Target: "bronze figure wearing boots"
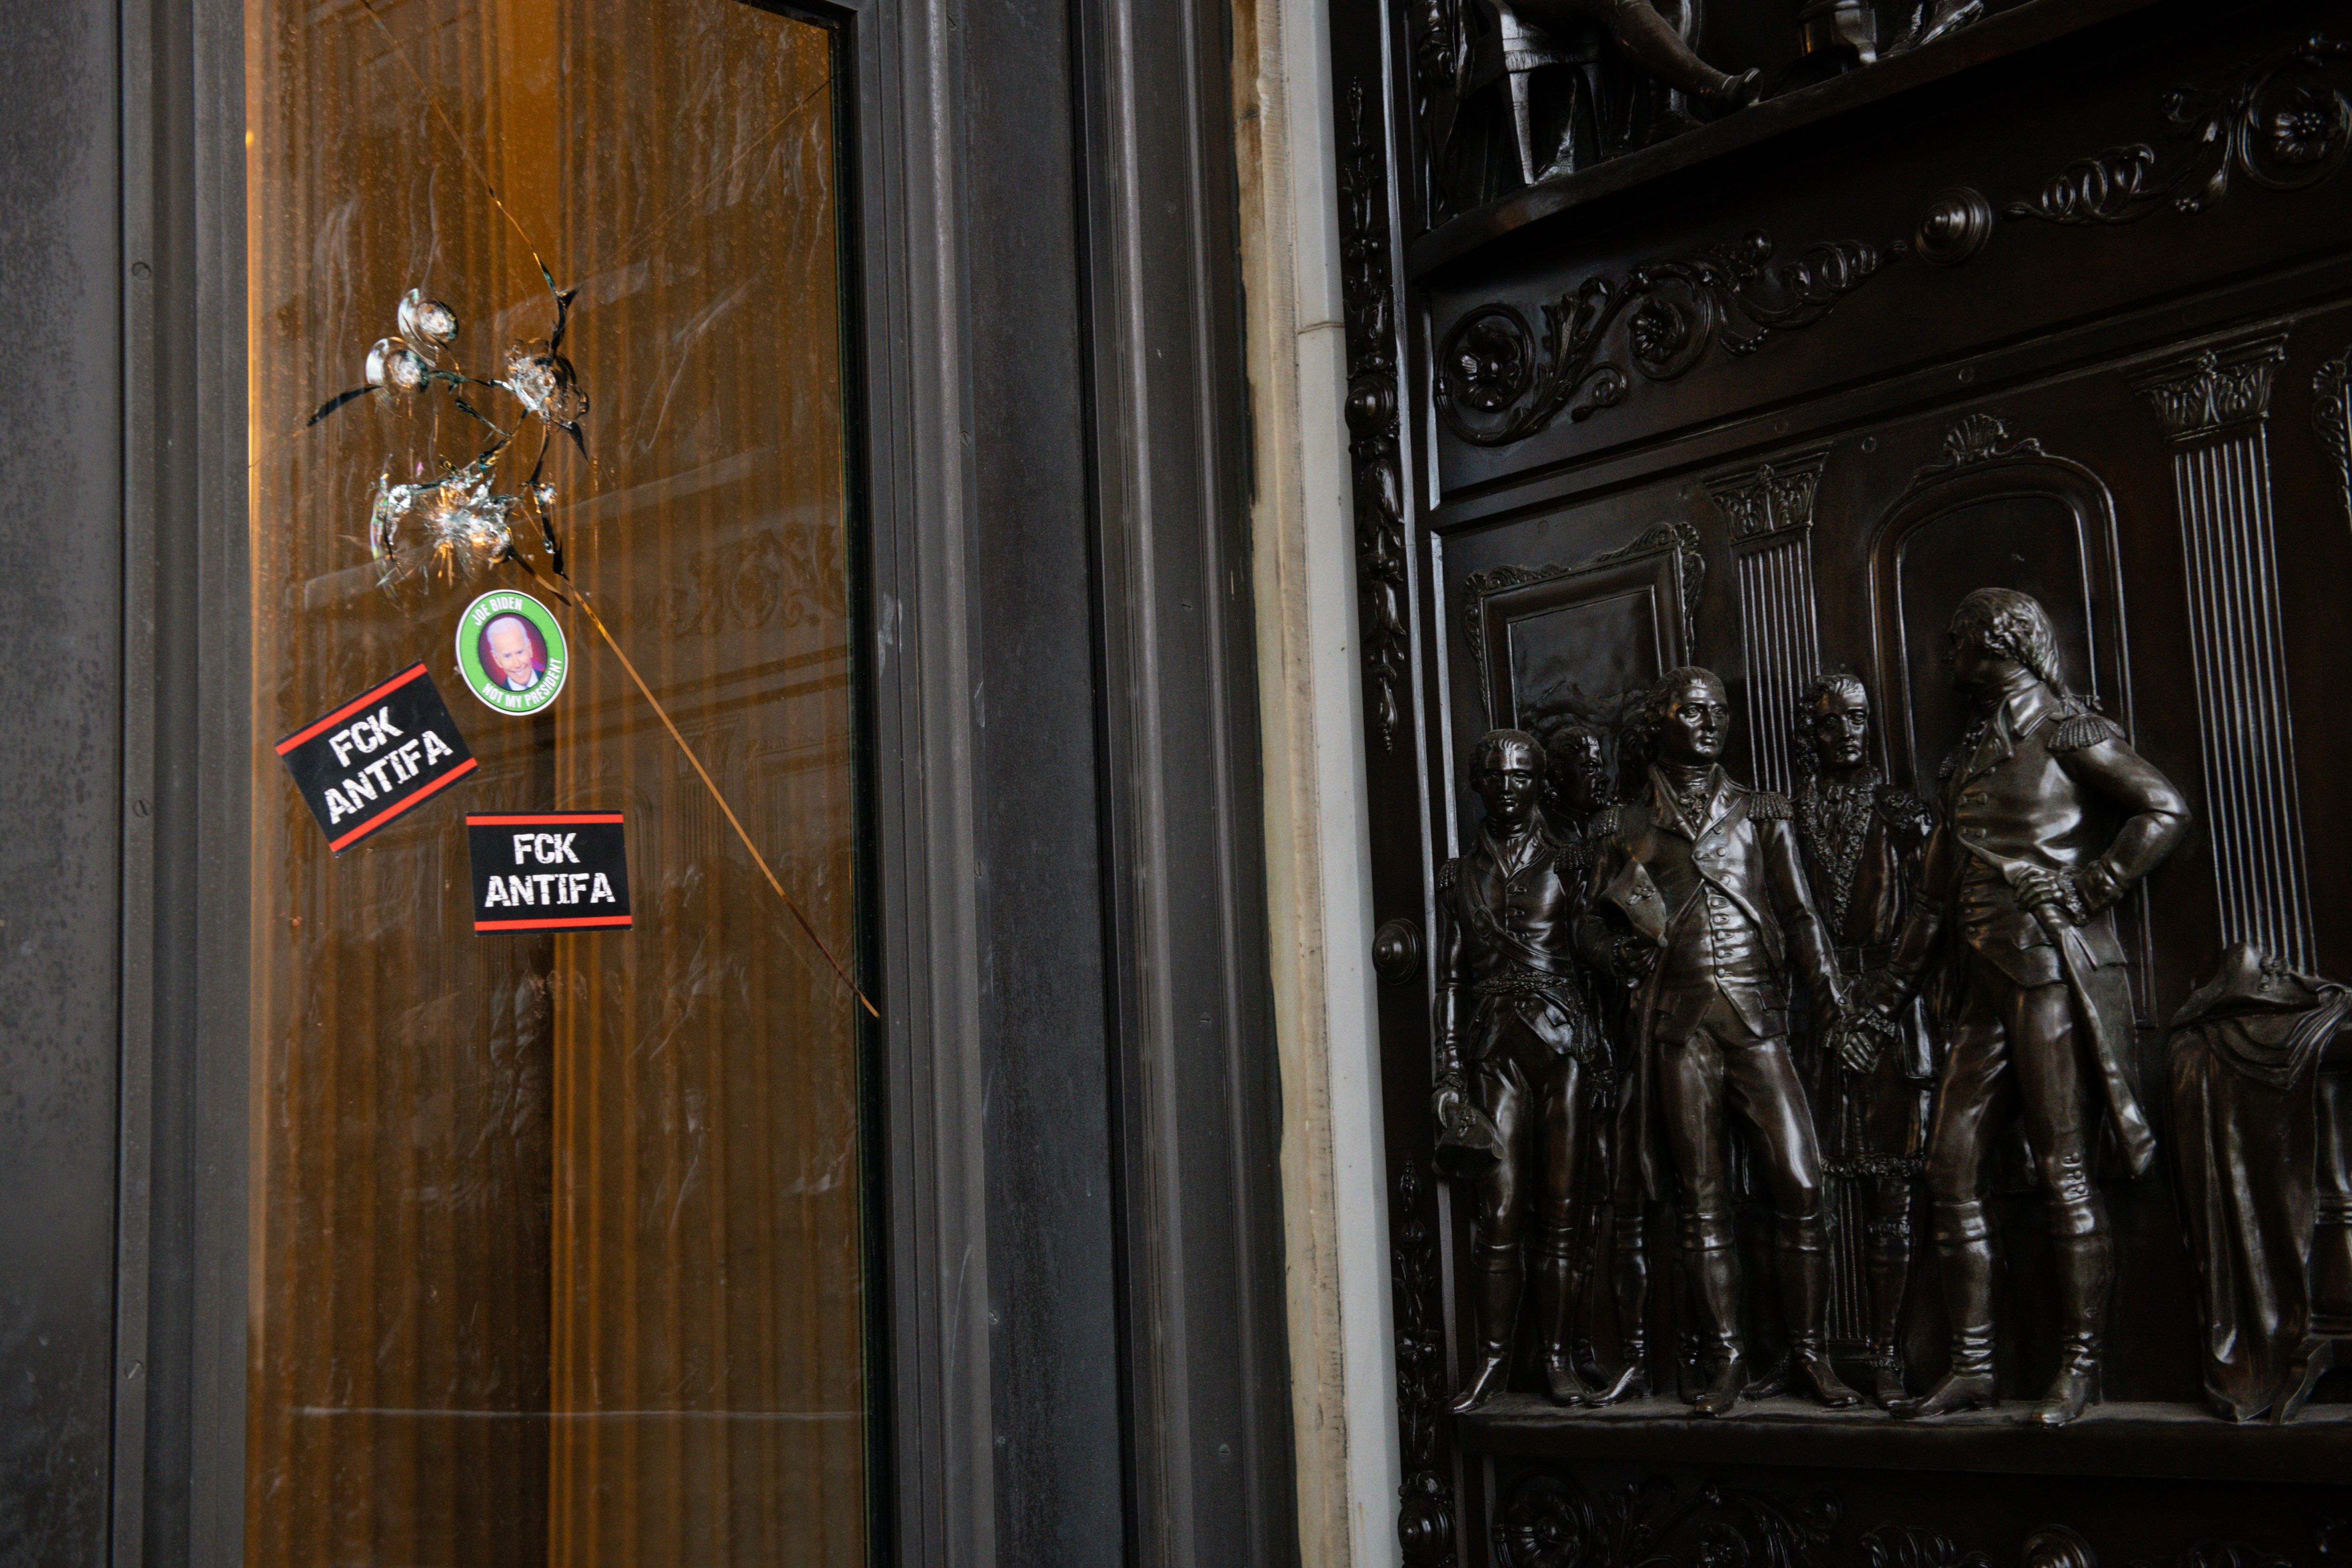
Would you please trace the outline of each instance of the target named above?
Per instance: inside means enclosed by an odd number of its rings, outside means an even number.
[[[1996,1404],[1991,1233],[1983,1196],[1987,1164],[2015,1105],[2050,1208],[2063,1337],[2058,1374],[2029,1421],[2063,1426],[2095,1402],[2113,1269],[2111,1233],[2092,1166],[2102,1117],[2130,1175],[2146,1172],[2155,1143],[2135,1085],[2132,1006],[2124,954],[2113,926],[2113,907],[2182,840],[2189,816],[2179,790],[2128,746],[2119,727],[2067,691],[2047,615],[2028,595],[1995,587],[1969,594],[1950,623],[1953,674],[1978,714],[1944,772],[1941,818],[1928,847],[1922,892],[1884,978],[1870,987],[1866,1006],[1881,1021],[1891,1019],[1937,961],[1951,1012],[1925,1167],[1953,1342],[1950,1371],[1927,1395],[1894,1405],[1897,1415],[1926,1415]]]
[[[1627,1156],[1639,1136],[1627,1117],[1636,1102],[1625,1090],[1634,1051],[1627,1046],[1628,1000],[1625,987],[1595,983],[1592,988],[1593,1018],[1610,1058],[1605,1073],[1597,1065],[1582,1152],[1586,1163],[1579,1217],[1584,1227],[1577,1277],[1577,1331],[1570,1336],[1576,1364],[1592,1391],[1586,1403],[1601,1406],[1649,1394],[1647,1352],[1648,1277],[1646,1208],[1638,1162]],[[1607,731],[1591,722],[1565,721],[1543,728],[1548,761],[1547,813],[1581,869],[1587,869],[1599,847],[1598,827],[1614,801],[1612,750]],[[1603,1363],[1591,1325],[1604,1310],[1613,1310],[1618,1355],[1614,1370]],[[1588,973],[1605,967],[1605,956],[1591,955]]]
[[[1789,1323],[1792,1373],[1826,1405],[1838,1409],[1862,1403],[1831,1366],[1824,1340],[1827,1277],[1822,1168],[1811,1111],[1788,1045],[1786,967],[1792,957],[1826,1016],[1843,1010],[1825,931],[1806,888],[1787,798],[1735,784],[1718,764],[1731,719],[1724,684],[1709,670],[1682,668],[1661,678],[1640,721],[1652,762],[1645,792],[1612,813],[1592,874],[1594,926],[1587,940],[1610,952],[1618,973],[1644,977],[1635,1011],[1641,1052],[1633,1085],[1645,1127],[1654,1116],[1676,1179],[1685,1250],[1710,1380],[1695,1403],[1706,1415],[1728,1414],[1746,1387],[1747,1354],[1733,1253],[1730,1151],[1734,1117],[1748,1128],[1757,1168],[1775,1210],[1779,1282]],[[1660,1176],[1645,1139],[1643,1151],[1654,1193]]]
[[[1473,746],[1471,782],[1486,805],[1486,821],[1471,851],[1441,869],[1435,952],[1436,1117],[1441,1129],[1480,1118],[1491,1130],[1493,1156],[1477,1175],[1475,1306],[1478,1359],[1453,1407],[1459,1413],[1480,1405],[1505,1384],[1531,1251],[1535,1309],[1549,1393],[1557,1403],[1579,1405],[1590,1396],[1568,1347],[1575,1257],[1575,1203],[1588,1073],[1601,1048],[1572,944],[1582,896],[1578,861],[1540,806],[1546,755],[1533,736],[1496,730]]]
[[[1801,780],[1792,798],[1797,835],[1810,889],[1830,933],[1841,978],[1850,986],[1888,963],[1916,881],[1933,819],[1917,797],[1885,783],[1873,760],[1871,703],[1858,678],[1834,672],[1815,679],[1800,696],[1794,740]],[[1912,1260],[1912,1217],[1933,1065],[1917,1005],[1904,1008],[1891,1031],[1848,1029],[1838,1042],[1819,1029],[1810,1067],[1817,1128],[1832,1178],[1859,1182],[1867,1215],[1864,1288],[1874,1398],[1883,1406],[1905,1396],[1899,1335]]]

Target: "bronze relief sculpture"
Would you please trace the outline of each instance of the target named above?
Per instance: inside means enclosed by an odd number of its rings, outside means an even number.
[[[1800,695],[1794,750],[1801,779],[1792,798],[1796,832],[1809,886],[1830,935],[1841,980],[1850,986],[1886,965],[1914,895],[1933,821],[1918,798],[1886,783],[1873,761],[1871,703],[1858,677],[1832,672],[1815,678]],[[1886,1029],[1851,1028],[1832,1047],[1825,1030],[1811,1066],[1817,1129],[1831,1173],[1863,1184],[1867,1234],[1863,1295],[1867,1301],[1874,1398],[1884,1406],[1905,1395],[1899,1335],[1912,1260],[1912,1214],[1933,1065],[1921,1008],[1915,1003],[1901,1009]]]
[[[1584,1403],[1598,1406],[1648,1394],[1647,1321],[1649,1307],[1647,1196],[1635,1151],[1641,1145],[1640,1100],[1628,1093],[1626,988],[1602,984],[1588,954],[1594,1020],[1612,1058],[1591,1073],[1588,1133],[1582,1142],[1584,1195],[1579,1216],[1586,1227],[1579,1258],[1583,1299],[1570,1305],[1585,1331],[1570,1336],[1577,1364],[1592,1389]],[[1612,750],[1608,732],[1596,723],[1570,720],[1545,729],[1549,780],[1545,808],[1581,871],[1588,872],[1614,802]],[[1612,1314],[1620,1354],[1613,1373],[1601,1363],[1589,1326],[1605,1312]]]
[[[2030,595],[1988,587],[1963,599],[1949,626],[1954,676],[1978,713],[1942,776],[1941,818],[1927,849],[1921,898],[1907,917],[1895,958],[1858,1007],[1859,1016],[1882,1032],[1934,971],[1949,1017],[1925,1168],[1952,1342],[1950,1369],[1928,1394],[1893,1405],[1896,1415],[1923,1416],[1999,1404],[1993,1357],[1992,1235],[1984,1195],[1988,1160],[2015,1102],[2050,1211],[2062,1328],[2059,1372],[2029,1422],[2063,1426],[2095,1402],[2113,1266],[2111,1234],[2094,1165],[2103,1122],[2129,1175],[2145,1173],[2155,1147],[2135,1080],[2128,974],[2112,920],[2115,905],[2182,840],[2189,815],[2179,791],[2128,746],[2119,728],[2066,689],[2048,616]]]
[[[1824,1016],[1836,1017],[1844,1005],[1826,932],[1807,890],[1787,798],[1736,784],[1719,765],[1731,715],[1724,683],[1709,670],[1685,667],[1661,678],[1637,723],[1653,761],[1643,795],[1605,815],[1594,868],[1588,942],[1621,978],[1640,982],[1632,1028],[1633,1120],[1645,1134],[1636,1151],[1653,1196],[1664,1197],[1670,1166],[1708,1382],[1695,1402],[1704,1415],[1729,1414],[1748,1387],[1748,1355],[1734,1253],[1730,1153],[1735,1121],[1744,1126],[1774,1214],[1778,1281],[1790,1330],[1790,1372],[1827,1406],[1847,1409],[1862,1402],[1832,1369],[1823,1339],[1827,1282],[1822,1163],[1810,1105],[1789,1046],[1787,969],[1793,959]]]
[[[2173,1128],[2168,1152],[2187,1239],[2197,1273],[2201,1379],[2210,1406],[2231,1421],[2294,1420],[2336,1358],[2342,1303],[2324,1300],[2325,1267],[2314,1268],[2322,1206],[2332,1197],[2339,1214],[2351,1182],[2332,1122],[2341,1112],[2320,1090],[2323,1069],[2345,1065],[2352,988],[2303,973],[2241,941],[2226,949],[2218,973],[2187,1000],[2171,1019],[2168,1059]]]
[[[1583,904],[1580,869],[1541,805],[1546,771],[1545,749],[1531,734],[1501,729],[1483,736],[1472,749],[1470,781],[1486,808],[1475,845],[1440,870],[1434,950],[1436,1081],[1433,1100],[1441,1168],[1476,1184],[1476,1268],[1474,1286],[1479,1357],[1453,1408],[1465,1413],[1500,1391],[1506,1380],[1525,1283],[1530,1271],[1547,1384],[1555,1402],[1578,1405],[1590,1396],[1567,1346],[1574,1276],[1576,1199],[1588,1070],[1604,1059],[1588,994],[1573,950],[1574,928]]]

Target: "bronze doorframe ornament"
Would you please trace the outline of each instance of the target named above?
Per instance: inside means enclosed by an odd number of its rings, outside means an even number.
[[[2154,414],[2170,450],[2186,586],[2186,626],[2194,677],[2206,798],[2231,805],[2210,826],[2215,893],[2225,941],[2247,940],[2289,965],[2308,966],[2314,948],[2312,877],[2305,862],[2304,821],[2286,663],[2267,419],[2276,374],[2286,356],[2287,334],[2270,331],[2253,338],[2209,343],[2127,375],[2126,383]]]
[[[1349,429],[1368,714],[1384,750],[1393,750],[1402,719],[1402,694],[1411,651],[1407,623],[1410,588],[1391,255],[1386,161],[1376,126],[1368,123],[1366,86],[1359,79],[1347,92],[1348,139],[1339,171],[1342,290],[1349,381],[1345,416]]]
[[[1505,1494],[1494,1531],[1501,1568],[1706,1568],[1709,1565],[1763,1563],[1778,1568],[1822,1568],[1825,1563],[1854,1561],[1847,1543],[1858,1547],[1865,1568],[1990,1568],[1995,1559],[1983,1549],[1965,1550],[1947,1531],[1895,1521],[1879,1521],[1855,1536],[1843,1533],[1849,1521],[1879,1517],[1864,1503],[1853,1508],[1828,1489],[1803,1494],[1712,1478],[1683,1482],[1658,1476],[1599,1487],[1558,1468],[1539,1467],[1521,1474]],[[2131,1568],[2291,1568],[2292,1558],[2241,1539],[2202,1539],[2181,1543],[2159,1560],[2134,1560]],[[2081,1531],[2053,1521],[2029,1530],[2016,1546],[2015,1568],[2099,1568],[2099,1552]],[[2330,1521],[2309,1544],[2322,1559],[2342,1552],[2345,1526]]]
[[[1701,483],[1728,521],[1747,669],[1746,701],[1756,784],[1786,793],[1796,781],[1789,741],[1800,686],[1820,668],[1812,544],[1815,505],[1831,446],[1821,443],[1744,469],[1707,476]]]
[[[2347,510],[2348,521],[2352,521],[2352,346],[2337,357],[2324,363],[2314,377],[2313,427],[2323,450],[2332,459]]]
[[[1438,1300],[1442,1273],[1435,1230],[1429,1213],[1436,1205],[1417,1160],[1407,1159],[1396,1177],[1397,1244],[1392,1252],[1391,1276],[1402,1470],[1397,1534],[1408,1568],[1445,1568],[1454,1561],[1454,1491],[1443,1418],[1447,1360],[1444,1314]]]

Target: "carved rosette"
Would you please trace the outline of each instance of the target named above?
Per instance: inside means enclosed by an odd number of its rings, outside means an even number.
[[[1359,586],[1369,718],[1385,750],[1395,746],[1409,653],[1407,547],[1387,201],[1386,163],[1380,140],[1367,123],[1366,89],[1360,80],[1348,91],[1349,144],[1341,173],[1342,281],[1349,374],[1346,410],[1353,481]]]
[[[2315,185],[2336,171],[2352,147],[2352,104],[2345,87],[2352,73],[2352,45],[2316,36],[2267,59],[2233,83],[2217,89],[2176,89],[2165,100],[2163,113],[2181,151],[2170,168],[2156,146],[2145,142],[2124,143],[2072,162],[2052,175],[2034,197],[2007,205],[2007,217],[2074,226],[2123,225],[2167,209],[2189,215],[2205,211],[2226,200],[2239,178],[2270,191],[2292,191]]]
[[[1575,422],[1626,401],[1636,375],[1653,382],[1672,382],[1692,370],[1713,349],[1736,358],[1756,353],[1773,336],[1809,328],[1909,249],[1907,240],[1883,247],[1854,241],[1817,242],[1790,262],[1774,265],[1775,241],[1760,231],[1692,256],[1643,263],[1617,277],[1595,275],[1543,306],[1540,335],[1516,307],[1498,302],[1475,307],[1450,327],[1437,353],[1434,392],[1438,413],[1455,436],[1478,446],[1502,446],[1545,429],[1563,410]]]

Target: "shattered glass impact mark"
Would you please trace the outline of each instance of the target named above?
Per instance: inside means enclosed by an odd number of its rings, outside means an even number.
[[[420,289],[412,288],[402,300],[396,315],[402,337],[436,352],[448,347],[458,335],[459,324],[455,312],[444,302],[425,298]]]
[[[522,504],[521,498],[491,491],[495,452],[448,472],[436,481],[394,484],[388,473],[379,476],[371,509],[368,545],[383,587],[398,600],[402,591],[430,572],[454,583],[467,584],[508,556],[512,545],[512,516]]]
[[[367,386],[405,394],[418,391],[432,374],[432,364],[397,336],[379,340],[370,350],[365,362],[364,377]]]
[[[371,507],[367,539],[381,586],[396,603],[428,572],[462,584],[513,554],[515,517],[536,517],[541,546],[555,575],[565,576],[563,551],[551,517],[556,488],[541,479],[548,442],[560,428],[588,456],[580,422],[591,404],[561,345],[575,290],[559,290],[541,267],[556,310],[548,338],[509,344],[499,380],[479,379],[437,363],[458,337],[461,322],[452,307],[411,287],[394,310],[400,333],[379,340],[365,356],[363,384],[324,402],[308,422],[314,426],[371,391],[408,406],[430,386],[445,387],[455,409],[487,426],[495,439],[477,458],[433,480],[394,484],[388,469],[379,477]],[[477,387],[505,391],[546,428],[537,458],[519,493],[498,493],[494,479],[519,429],[502,426],[467,402],[467,390]]]
[[[552,351],[547,341],[511,343],[507,351],[506,374],[501,383],[521,401],[528,411],[556,426],[571,430],[589,408],[589,399],[578,385],[575,374],[569,361]]]

